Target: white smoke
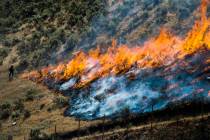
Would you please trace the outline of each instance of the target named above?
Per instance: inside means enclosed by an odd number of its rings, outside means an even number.
[[[129,85],[128,81],[124,76],[118,77],[111,76],[113,77],[109,77],[101,79],[95,82],[91,85],[90,93],[83,93],[83,95],[78,95],[79,97],[72,103],[73,107],[68,111],[69,115],[81,116],[82,117],[86,119],[90,119],[99,118],[105,115],[106,116],[110,116],[121,112],[126,108],[128,108],[131,112],[135,113],[142,112],[147,112],[151,111],[153,103],[154,101],[154,110],[160,109],[164,107],[167,103],[167,101],[162,101],[161,97],[163,96],[159,92],[153,91],[147,87],[148,86],[144,83],[139,82],[129,83],[133,85]]]
[[[66,82],[61,85],[59,90],[62,91],[68,90],[69,89],[73,86],[74,86],[76,82],[76,78],[74,78],[70,79],[70,80]]]
[[[105,115],[110,117],[114,115],[119,115],[127,107],[132,113],[143,113],[152,111],[152,106],[154,110],[162,109],[170,103],[175,103],[180,101],[193,99],[197,93],[199,96],[208,97],[208,91],[210,91],[208,82],[204,80],[199,80],[195,83],[191,83],[196,76],[187,74],[183,71],[178,70],[179,66],[170,67],[171,63],[166,63],[165,66],[169,66],[171,70],[166,74],[171,76],[168,80],[164,70],[160,70],[160,76],[152,70],[146,76],[139,70],[131,70],[122,76],[112,76],[99,79],[90,84],[87,89],[79,89],[78,93],[69,102],[70,106],[66,114],[80,117],[86,119],[94,119],[99,118]],[[174,24],[172,28],[179,33],[184,34],[186,29],[189,29],[179,25],[184,18],[191,24],[193,20],[192,16],[193,12],[200,3],[200,1],[194,0],[173,0],[175,1],[167,0],[160,1],[158,0],[126,0],[121,3],[116,3],[108,7],[108,15],[97,17],[93,20],[89,33],[77,44],[78,48],[88,49],[101,43],[101,44],[109,42],[113,38],[118,39],[120,43],[131,42],[137,44],[139,43],[138,37],[134,40],[127,40],[127,36],[136,30],[142,28],[148,27],[148,31],[140,37],[145,37],[148,32],[152,34],[157,33],[159,27],[163,25],[171,27],[165,22],[166,17],[162,16],[166,11],[175,15],[180,22],[175,26]],[[89,59],[87,62],[87,68],[86,75],[81,77],[81,81],[85,80],[93,75],[98,70],[99,66],[98,62],[93,59]],[[71,95],[71,88],[76,84],[77,78],[73,78],[59,86],[60,90],[69,92]],[[131,72],[138,76],[136,80],[131,80],[125,76]],[[105,38],[102,42],[99,38]],[[201,92],[196,92],[200,89]]]
[[[129,109],[133,113],[140,113],[151,112],[153,107],[153,110],[159,110],[164,109],[167,105],[186,100],[199,99],[198,97],[205,97],[205,99],[209,99],[208,95],[209,87],[206,81],[197,81],[192,83],[194,76],[181,72],[176,74],[172,70],[169,74],[169,78],[162,75],[156,76],[161,73],[163,74],[162,70],[154,72],[155,71],[149,71],[149,75],[145,76],[144,71],[132,69],[132,70],[120,76],[110,76],[103,78],[99,79],[95,81],[89,85],[88,89],[80,89],[70,102],[70,106],[66,113],[69,115],[77,116],[84,119],[94,119],[99,118],[104,116],[112,117],[119,116],[124,109]],[[72,78],[71,80],[61,86],[63,90],[71,88],[73,82]],[[135,79],[129,79],[129,74],[134,72],[137,74]],[[71,92],[71,90],[68,91]]]

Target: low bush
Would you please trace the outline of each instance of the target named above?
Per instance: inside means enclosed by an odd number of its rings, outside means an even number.
[[[4,110],[0,112],[0,120],[5,120],[9,118],[11,114],[10,115],[10,110]]]
[[[55,107],[61,108],[66,107],[68,104],[68,99],[62,96],[58,96],[60,97],[56,97],[53,101],[53,103],[57,106]]]
[[[40,137],[41,133],[40,129],[33,129],[30,131],[29,138],[30,136],[29,140],[40,140]]]
[[[9,118],[11,114],[12,113],[10,113],[12,108],[10,103],[6,102],[1,105],[0,106],[0,120],[4,120]]]
[[[0,60],[2,60],[6,57],[8,56],[8,50],[4,48],[0,48]]]
[[[18,100],[14,102],[14,108],[12,109],[17,110],[20,112],[23,112],[24,110],[24,105],[22,101],[23,100]]]
[[[33,101],[37,96],[37,92],[33,89],[29,89],[31,90],[28,90],[25,96],[25,100],[28,101]]]
[[[36,129],[32,129],[30,132],[29,136],[29,140],[52,140],[46,133],[40,132],[42,131],[38,128],[34,128]]]
[[[11,115],[12,119],[16,119],[20,117],[21,114],[19,110],[15,110],[17,111],[13,111]]]

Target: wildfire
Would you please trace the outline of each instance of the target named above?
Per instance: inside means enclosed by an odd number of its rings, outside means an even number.
[[[205,45],[209,48],[208,49],[210,48],[209,41],[210,34],[209,29],[210,23],[210,19],[208,19],[206,15],[207,13],[207,0],[202,0],[201,7],[201,21],[197,21],[194,26],[192,30],[188,33],[188,35],[184,41],[184,45],[181,47],[184,49],[185,53],[193,53],[199,48],[204,45]]]
[[[118,75],[124,73],[128,71],[134,67],[139,69],[148,68],[152,68],[167,65],[173,62],[178,58],[182,58],[187,55],[195,53],[199,48],[204,47],[210,50],[210,33],[209,29],[210,25],[210,19],[206,17],[207,11],[207,0],[202,0],[201,7],[200,6],[201,14],[201,20],[196,22],[192,29],[185,38],[181,38],[177,36],[170,34],[167,29],[161,29],[159,36],[148,40],[141,46],[131,47],[127,45],[117,45],[117,41],[113,40],[111,45],[105,53],[101,51],[99,47],[91,50],[87,53],[81,51],[75,54],[73,58],[66,64],[60,64],[57,66],[50,66],[43,69],[39,71],[34,71],[23,75],[23,77],[32,78],[39,82],[43,81],[46,78],[51,78],[57,81],[66,81],[72,78],[78,78],[75,88],[82,87],[93,81],[97,79],[111,75]]]

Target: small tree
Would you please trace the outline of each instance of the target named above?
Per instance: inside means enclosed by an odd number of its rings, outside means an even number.
[[[32,129],[30,132],[29,136],[30,136],[29,140],[40,140],[40,137],[41,133],[40,129]]]

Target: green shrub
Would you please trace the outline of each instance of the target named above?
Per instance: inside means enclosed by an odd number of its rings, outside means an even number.
[[[6,102],[1,105],[0,106],[0,120],[4,120],[9,118],[11,114],[10,114],[12,107],[11,109],[11,104],[7,102]]]
[[[29,140],[52,140],[46,133],[40,132],[42,131],[38,128],[34,128],[36,129],[32,129],[30,132],[29,136]]]
[[[31,89],[27,91],[25,98],[26,101],[33,101],[37,96],[37,94],[35,90],[33,89]]]
[[[57,106],[55,107],[61,108],[66,107],[68,104],[68,99],[62,96],[58,96],[60,97],[56,97],[53,101],[53,103]]]
[[[40,129],[33,129],[30,131],[29,138],[30,136],[29,140],[40,140],[40,137],[41,133]]]
[[[42,12],[42,16],[45,20],[47,17],[52,17],[53,15],[52,11],[49,9],[44,9],[44,11]]]
[[[58,29],[54,32],[53,33],[51,36],[51,40],[59,40],[63,43],[65,43],[65,39],[66,41],[65,36],[65,31],[62,29]]]
[[[27,59],[26,61],[24,57],[23,60],[22,58],[19,64],[16,69],[19,73],[20,72],[24,70],[29,67],[29,63]]]
[[[10,115],[10,110],[4,110],[0,112],[0,120],[5,120],[9,118],[11,114]]]
[[[4,26],[9,27],[13,25],[15,23],[16,19],[13,17],[10,16],[6,18],[2,18],[0,19],[1,23],[1,26]]]
[[[0,48],[0,59],[3,59],[8,56],[8,50],[4,48]]]
[[[14,119],[19,118],[21,114],[19,110],[15,110],[17,111],[13,111],[11,115],[12,119]]]
[[[24,105],[22,101],[23,100],[18,100],[14,102],[14,110],[18,110],[19,112],[23,112],[24,110]]]
[[[0,104],[0,109],[10,109],[11,108],[11,104],[8,102],[3,103],[1,106]]]

